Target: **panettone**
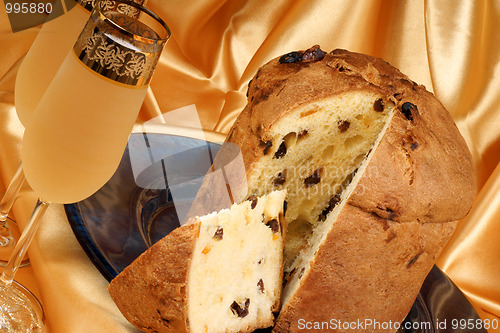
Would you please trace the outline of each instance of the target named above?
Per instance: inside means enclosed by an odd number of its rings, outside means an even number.
[[[385,61],[374,57],[337,49],[328,54],[316,46],[304,51],[291,52],[275,59],[260,68],[249,84],[247,105],[237,119],[226,140],[241,147],[249,190],[233,193],[236,202],[278,189],[287,189],[287,242],[285,252],[285,283],[282,300],[283,305],[274,332],[299,332],[315,323],[331,323],[330,331],[345,331],[335,323],[354,323],[366,320],[382,323],[400,323],[407,314],[438,254],[455,229],[456,222],[468,213],[475,195],[476,187],[471,155],[450,114],[432,94]],[[394,325],[386,330],[372,327],[357,327],[356,332],[394,331]]]
[[[234,287],[222,279],[213,280],[210,275],[221,276],[223,271],[204,274],[210,268],[196,259],[204,258],[207,246],[202,240],[215,236],[217,229],[211,230],[214,235],[202,236],[199,222],[178,228],[135,262],[111,284],[110,291],[121,310],[132,323],[147,331],[164,329],[168,332],[243,332],[273,324],[272,312],[277,311],[276,298],[267,301],[264,319],[245,321],[255,303],[247,291],[255,286],[255,280],[264,273],[274,277],[263,281],[266,291],[271,280],[274,298],[278,294],[277,277],[284,270],[281,309],[274,326],[274,332],[393,332],[408,313],[426,276],[459,220],[469,211],[476,193],[476,184],[471,155],[451,116],[434,95],[382,59],[338,49],[328,53],[315,46],[307,50],[291,52],[272,60],[260,68],[249,84],[247,105],[236,120],[223,146],[216,157],[212,171],[222,172],[230,183],[226,186],[207,176],[190,211],[193,217],[203,215],[225,202],[217,193],[230,189],[230,199],[247,204],[259,197],[278,190],[286,190],[286,225],[280,225],[279,230],[287,229],[283,268],[279,266],[281,249],[275,246],[265,261],[273,264],[260,273],[261,266],[249,271],[241,267],[237,278],[231,275],[234,271],[225,273],[226,279],[234,280]],[[219,304],[211,288],[198,289],[189,283],[214,285],[214,281],[224,281],[216,290],[231,296]],[[255,240],[253,246],[267,249],[274,236],[267,229],[268,235]],[[230,162],[235,155],[240,157],[245,167],[232,170]],[[227,251],[241,253],[237,242],[228,242]],[[196,307],[192,305],[194,294],[200,303]],[[237,238],[248,237],[244,231]]]

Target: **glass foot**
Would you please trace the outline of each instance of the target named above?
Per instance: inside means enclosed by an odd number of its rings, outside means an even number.
[[[31,292],[18,282],[14,281],[10,284],[6,284],[0,280],[0,328],[1,332],[31,332],[40,333],[44,331],[45,321],[44,311],[40,302]]]
[[[0,235],[0,267],[5,267],[8,261],[21,234],[15,221],[9,217],[7,217],[5,228],[8,228],[8,232],[2,234],[6,235]],[[27,253],[20,266],[20,267],[24,267],[29,265],[30,263],[29,259]]]

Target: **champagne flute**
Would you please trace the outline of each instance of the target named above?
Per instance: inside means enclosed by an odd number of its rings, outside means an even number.
[[[32,313],[29,301],[15,306],[12,284],[18,265],[37,229],[42,215],[50,203],[70,203],[82,200],[96,192],[113,174],[119,163],[161,52],[170,35],[168,27],[157,15],[142,6],[127,0],[104,0],[97,3],[88,21],[73,48],[68,54],[31,117],[23,138],[22,158],[24,171],[27,181],[39,197],[32,215],[0,279],[0,297],[4,311],[0,315],[12,319],[11,311],[24,311]],[[32,316],[33,322],[38,320]]]
[[[17,116],[25,128],[30,117],[67,54],[89,17],[92,3],[82,0],[77,0],[73,8],[65,14],[44,24],[40,30],[29,51],[25,56],[17,73],[15,87],[15,103]],[[0,247],[2,247],[2,260],[0,260],[0,266],[5,266],[5,260],[10,255],[17,240],[7,222],[8,215],[25,179],[21,163],[20,164],[0,202]],[[28,259],[21,265],[28,264]]]
[[[15,87],[15,103],[17,115],[22,124],[26,127],[30,117],[68,52],[73,46],[75,41],[89,17],[93,4],[86,0],[77,0],[71,10],[55,19],[44,24],[40,30],[29,51],[25,56],[17,73]],[[7,222],[8,215],[12,206],[25,179],[21,163],[14,175],[4,195],[0,201],[0,247],[10,247],[9,256],[16,241]],[[5,266],[6,261],[1,260],[0,265]]]
[[[44,24],[38,34],[30,49],[23,60],[16,76],[15,91],[15,103],[17,115],[22,124],[26,127],[32,114],[66,56],[73,46],[75,41],[86,23],[94,6],[95,0],[69,0],[65,3],[73,7],[67,13]],[[0,201],[0,246],[3,254],[7,252],[9,256],[15,245],[16,241],[7,222],[7,218],[11,208],[25,179],[21,163],[14,175],[3,197]],[[144,4],[147,0],[133,0],[137,3]],[[6,261],[0,259],[0,266],[5,266]],[[26,259],[21,266],[30,262]],[[136,15],[141,12],[135,11]]]

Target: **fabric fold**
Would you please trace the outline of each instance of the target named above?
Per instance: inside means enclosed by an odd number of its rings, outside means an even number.
[[[187,3],[173,0],[149,0],[147,5],[168,23],[173,36],[164,50],[137,120],[138,125],[162,114],[191,105],[195,106],[203,128],[225,135],[245,105],[247,85],[259,67],[275,57],[291,51],[304,50],[318,43],[325,52],[340,48],[381,57],[435,94],[454,118],[472,153],[478,178],[478,196],[468,217],[461,221],[458,230],[439,258],[438,264],[465,293],[483,318],[500,320],[500,267],[497,262],[500,248],[497,238],[500,231],[500,50],[500,5],[499,1],[409,0],[329,0],[311,1],[207,0]],[[62,206],[53,205],[49,209],[29,252],[33,267],[21,270],[18,277],[39,296],[45,308],[49,332],[136,332],[118,311],[106,291],[107,282],[93,265],[73,234]],[[20,163],[21,144],[24,129],[17,118],[13,98],[15,78],[19,65],[38,32],[39,27],[12,33],[4,6],[0,6],[0,196]],[[13,210],[13,215],[23,229],[37,196],[26,185]]]

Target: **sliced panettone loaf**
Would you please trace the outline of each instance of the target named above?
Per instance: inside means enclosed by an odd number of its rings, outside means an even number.
[[[281,311],[274,332],[302,332],[306,323],[331,323],[330,330],[337,332],[349,331],[366,332],[394,331],[394,325],[386,330],[371,326],[345,330],[334,324],[370,320],[381,323],[400,323],[407,314],[438,254],[453,232],[457,221],[467,214],[475,195],[476,186],[471,156],[465,143],[448,112],[436,98],[422,86],[416,84],[394,67],[380,59],[343,50],[326,53],[316,46],[306,51],[292,52],[271,61],[259,69],[249,85],[247,105],[235,122],[226,141],[241,146],[246,172],[248,191],[232,193],[236,202],[279,189],[287,189],[287,239],[285,253],[285,277]]]
[[[274,324],[274,313],[279,311],[282,286],[284,234],[283,223],[285,191],[275,191],[267,195],[249,200],[225,210],[190,220],[187,224],[176,229],[145,252],[111,282],[109,292],[119,309],[130,322],[140,329],[149,332],[251,332],[256,329],[269,327]]]

